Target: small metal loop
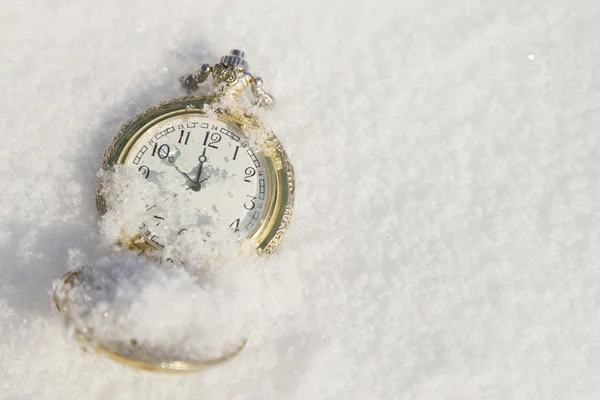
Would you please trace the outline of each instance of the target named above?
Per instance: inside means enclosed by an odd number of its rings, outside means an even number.
[[[195,91],[199,89],[199,84],[204,82],[209,77],[213,70],[213,67],[209,64],[203,64],[199,69],[190,74],[188,74],[180,78],[180,82],[183,87],[189,92]]]

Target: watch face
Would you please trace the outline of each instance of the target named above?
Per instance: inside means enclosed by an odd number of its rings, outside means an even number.
[[[144,181],[156,184],[166,196],[149,200],[139,226],[140,233],[156,246],[161,248],[175,241],[178,237],[198,228],[207,240],[223,231],[233,240],[251,236],[258,229],[267,204],[269,180],[264,159],[254,143],[239,130],[215,117],[208,117],[202,114],[185,114],[169,118],[149,127],[136,138],[123,163],[134,166]],[[175,211],[185,214],[185,218],[174,218]]]

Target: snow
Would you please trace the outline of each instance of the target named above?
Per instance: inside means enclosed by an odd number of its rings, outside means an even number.
[[[217,273],[192,274],[181,265],[155,263],[134,253],[121,250],[83,267],[66,282],[56,281],[56,302],[67,310],[69,329],[75,329],[92,344],[98,344],[120,354],[132,354],[135,359],[158,365],[171,360],[193,362],[219,358],[244,344],[248,324],[246,320],[251,310],[247,307],[249,293],[239,287],[231,287],[231,274],[228,270],[229,282]],[[242,292],[247,296],[237,296]],[[233,293],[235,299],[230,298]]]
[[[0,18],[0,128],[0,388],[0,399],[112,398],[351,399],[596,399],[600,386],[600,240],[600,223],[595,207],[599,197],[600,3],[594,0],[418,1],[313,1],[198,2],[25,0],[4,2]],[[277,106],[263,116],[285,145],[297,173],[297,203],[291,226],[276,254],[256,260],[241,260],[225,269],[215,284],[244,309],[234,309],[248,319],[248,344],[236,359],[194,375],[167,375],[135,370],[79,349],[52,308],[51,282],[83,259],[100,260],[108,255],[95,206],[96,175],[103,150],[123,121],[151,105],[183,94],[177,79],[205,62],[214,62],[233,47],[245,50],[251,69],[277,99]]]

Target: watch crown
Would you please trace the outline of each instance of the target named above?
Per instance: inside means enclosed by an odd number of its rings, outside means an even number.
[[[226,67],[231,67],[236,70],[241,71],[248,71],[249,65],[244,59],[245,53],[240,50],[232,49],[229,55],[226,55],[221,58],[221,64]]]

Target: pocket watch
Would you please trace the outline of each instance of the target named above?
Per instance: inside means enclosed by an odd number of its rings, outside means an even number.
[[[246,243],[246,248],[259,254],[270,253],[279,245],[291,220],[294,202],[294,169],[281,143],[272,131],[265,126],[255,111],[256,107],[270,110],[275,104],[275,98],[264,90],[262,80],[250,73],[243,51],[232,50],[214,65],[204,64],[196,71],[181,78],[180,82],[189,95],[161,103],[139,113],[124,124],[108,145],[101,163],[101,170],[109,170],[122,166],[136,170],[142,180],[170,195],[148,203],[137,224],[137,232],[124,238],[114,238],[119,244],[154,257],[179,238],[194,229],[203,233],[197,244],[208,248],[220,239]],[[146,350],[121,343],[116,347],[93,336],[93,329],[76,328],[74,336],[82,343],[125,363],[144,369],[190,371],[231,358],[244,347],[245,340],[231,352],[210,360],[191,360],[156,358]],[[88,284],[82,268],[64,275],[55,286],[54,301],[67,325],[72,321],[73,297],[65,293],[74,286]],[[109,181],[102,184],[95,200],[101,214],[111,210],[115,197]],[[169,221],[171,199],[177,196],[179,204],[185,203],[186,225],[177,220]],[[202,82],[212,82],[211,91],[200,95]],[[254,99],[250,104],[242,95],[249,85]]]
[[[203,227],[206,235],[210,236],[212,229],[229,230],[235,237],[247,239],[259,253],[270,253],[278,246],[291,219],[294,199],[294,171],[282,144],[272,132],[264,126],[257,115],[238,101],[245,88],[250,86],[257,106],[268,110],[275,105],[275,99],[263,89],[262,79],[251,74],[242,51],[233,50],[216,65],[203,64],[197,71],[182,78],[181,83],[188,92],[193,93],[199,89],[199,84],[212,77],[214,89],[206,95],[195,95],[174,99],[152,107],[138,114],[124,124],[106,149],[101,166],[105,170],[120,164],[136,168],[143,178],[156,184],[174,195],[183,196],[191,214],[198,214],[198,219],[191,225]],[[188,230],[191,226],[173,226],[160,212],[170,207],[167,201],[162,204],[148,204],[145,218],[139,222],[139,236],[132,244],[143,249],[160,249]],[[101,188],[97,198],[98,209],[104,214],[110,206],[105,199],[106,188]]]

